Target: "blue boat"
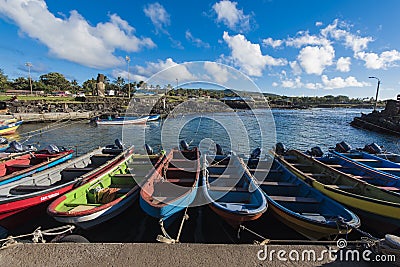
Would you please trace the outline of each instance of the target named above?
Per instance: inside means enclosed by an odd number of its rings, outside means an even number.
[[[277,219],[301,234],[312,240],[316,240],[349,233],[355,227],[360,227],[360,219],[353,213],[340,204],[326,196],[314,188],[310,186],[284,167],[280,162],[268,156],[265,160],[256,159],[247,159],[247,164],[250,172],[254,175],[259,185],[265,194],[269,204],[269,208]]]
[[[268,206],[265,196],[247,169],[245,164],[242,159],[235,155],[204,155],[203,162],[204,163],[202,184],[203,194],[211,209],[220,216],[233,227],[238,228],[244,222],[258,219],[266,211]]]
[[[361,151],[353,151],[342,153],[331,150],[331,154],[325,157],[317,158],[320,161],[334,168],[363,180],[382,189],[395,192],[400,193],[400,177],[396,175],[400,175],[400,164],[395,163]]]
[[[200,168],[200,158],[198,148],[190,150],[182,150],[174,149],[167,155],[150,176],[142,187],[140,194],[140,206],[147,214],[160,220],[161,225],[167,227],[176,219],[175,215],[187,208],[195,199],[198,187]]]

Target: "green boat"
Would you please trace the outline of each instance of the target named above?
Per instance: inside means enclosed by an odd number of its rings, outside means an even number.
[[[127,157],[121,163],[104,174],[56,199],[48,208],[48,214],[60,222],[73,224],[79,226],[80,228],[87,229],[106,221],[116,216],[121,213],[134,203],[138,196],[140,189],[140,185],[145,182],[156,166],[161,163],[165,157],[158,155],[146,155],[132,154]]]

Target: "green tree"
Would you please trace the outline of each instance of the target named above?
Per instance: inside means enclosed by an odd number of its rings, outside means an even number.
[[[0,71],[0,90],[4,90],[9,88],[10,86],[10,84],[8,80],[8,76],[4,74],[4,72],[1,68]]]
[[[62,74],[55,72],[50,72],[52,73],[45,74],[40,76],[40,81],[44,83],[46,85],[46,89],[45,89],[48,93],[56,91],[61,91],[70,90],[71,84]]]
[[[13,80],[12,87],[16,90],[30,90],[29,79],[23,77],[19,77]]]
[[[88,80],[87,80],[82,83],[82,88],[85,94],[88,93],[92,93],[96,88],[96,83],[97,83],[96,79],[92,78]]]
[[[70,84],[71,92],[72,93],[76,93],[81,90],[81,88],[76,79],[75,79],[73,80],[72,80]]]

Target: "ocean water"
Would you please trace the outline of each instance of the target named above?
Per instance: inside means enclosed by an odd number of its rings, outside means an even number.
[[[230,113],[200,114],[187,115],[149,123],[145,126],[139,125],[115,126],[97,126],[89,125],[86,121],[59,123],[23,124],[18,131],[19,135],[13,137],[27,144],[33,144],[39,147],[54,144],[78,150],[77,154],[85,153],[97,147],[112,143],[117,138],[122,139],[126,145],[135,145],[136,151],[141,151],[145,143],[151,145],[155,151],[162,149],[168,150],[179,145],[179,140],[184,140],[192,146],[199,146],[203,149],[212,148],[213,142],[221,145],[225,151],[235,151],[239,153],[250,153],[255,147],[261,147],[265,152],[277,142],[281,142],[288,148],[307,150],[314,146],[319,146],[325,151],[339,142],[345,141],[355,148],[374,142],[384,147],[389,151],[400,153],[399,137],[353,128],[350,123],[355,116],[360,116],[361,112],[367,113],[371,110],[359,109],[339,109],[278,110],[269,111],[265,110],[243,111]]]

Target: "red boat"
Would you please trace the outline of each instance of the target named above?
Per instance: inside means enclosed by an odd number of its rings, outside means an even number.
[[[109,149],[99,148],[82,156],[32,176],[23,178],[17,181],[4,185],[0,187],[0,226],[10,230],[27,219],[46,208],[50,200],[71,190],[77,186],[87,182],[109,170],[109,169],[123,161],[125,157],[133,153],[133,147],[122,152],[122,149]]]

